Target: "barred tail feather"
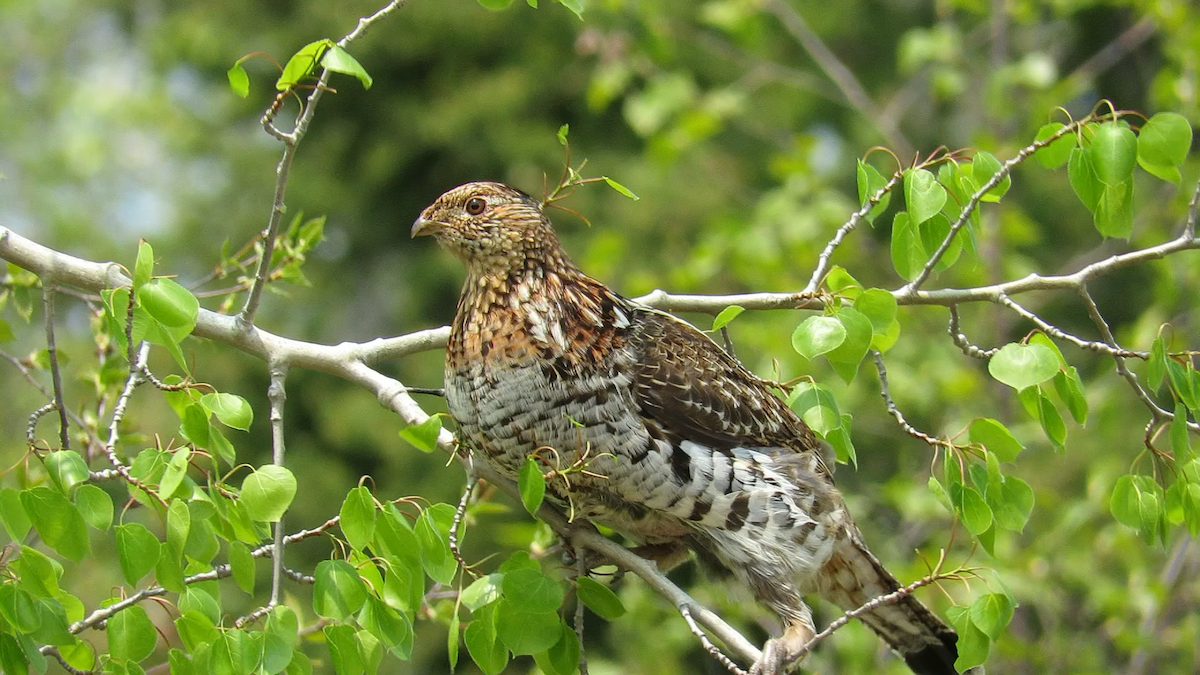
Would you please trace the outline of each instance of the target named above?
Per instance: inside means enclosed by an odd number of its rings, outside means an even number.
[[[859,617],[897,653],[917,675],[959,675],[954,666],[957,656],[957,634],[911,594],[896,602],[884,605]],[[820,594],[848,611],[858,608],[874,598],[899,590],[902,586],[860,541],[842,541],[821,575],[825,582]]]

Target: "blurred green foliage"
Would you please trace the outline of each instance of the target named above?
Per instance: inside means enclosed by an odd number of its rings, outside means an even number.
[[[453,313],[462,271],[456,261],[407,235],[412,218],[442,190],[472,179],[499,179],[536,194],[561,171],[560,125],[569,124],[574,152],[642,197],[636,203],[603,186],[579,190],[566,205],[589,216],[591,228],[566,213],[554,215],[567,247],[585,270],[630,296],[652,291],[719,293],[802,288],[829,236],[858,205],[855,159],[875,145],[889,146],[907,166],[912,153],[970,146],[1009,158],[1047,122],[1083,117],[1102,99],[1149,115],[1169,109],[1199,123],[1200,13],[1186,0],[1096,0],[792,3],[845,68],[836,84],[782,22],[775,2],[751,0],[592,0],[580,18],[558,2],[492,11],[471,0],[413,0],[349,50],[374,80],[369,92],[351,77],[337,75],[293,166],[288,213],[323,217],[323,241],[313,250],[300,245],[303,273],[271,286],[256,323],[278,334],[317,342],[361,341],[447,323]],[[247,59],[248,99],[231,92],[225,73],[241,56],[262,51],[281,63],[307,43],[345,33],[374,3],[10,0],[0,3],[0,71],[9,75],[0,109],[0,224],[71,255],[135,266],[139,237],[153,243],[157,271],[190,286],[257,235],[267,220],[280,147],[258,124],[280,73],[267,57]],[[1200,636],[1198,557],[1184,527],[1173,526],[1151,545],[1109,513],[1113,489],[1131,469],[1151,475],[1142,438],[1148,415],[1106,357],[1061,346],[1086,387],[1087,426],[1068,421],[1065,450],[1057,451],[1010,391],[947,340],[945,307],[901,307],[901,337],[887,354],[892,395],[912,425],[934,435],[956,435],[978,416],[1004,421],[1027,449],[1007,472],[1032,485],[1037,504],[1024,531],[997,534],[992,555],[976,550],[972,562],[996,570],[970,589],[947,587],[961,603],[983,593],[1010,591],[1019,604],[987,663],[992,672],[1194,673]],[[791,335],[805,314],[747,311],[729,325],[740,359],[764,377],[810,375],[834,391],[841,410],[852,412],[857,465],[839,469],[839,485],[873,549],[902,580],[918,579],[947,542],[952,519],[928,487],[932,449],[901,432],[885,410],[869,366],[846,384],[824,360],[807,361],[792,348]],[[401,422],[355,386],[323,374],[296,370],[287,381],[288,464],[299,486],[288,529],[316,526],[334,514],[362,475],[370,475],[376,497],[455,501],[462,471],[400,440]],[[972,286],[1041,273],[1064,273],[1122,250],[1123,242],[1101,239],[1066,176],[1025,162],[1002,206],[984,211],[976,261],[963,261],[935,280],[938,286]],[[609,623],[590,620],[585,644],[592,673],[720,673],[669,605],[631,578],[617,588],[627,614]],[[1173,324],[1173,351],[1196,348],[1200,264],[1185,254],[1108,275],[1090,289],[1122,345],[1148,351],[1162,323]],[[182,347],[190,368],[220,391],[241,394],[258,413],[248,432],[226,431],[242,463],[270,461],[265,368],[246,354],[191,338]],[[1174,237],[1198,172],[1194,158],[1182,166],[1182,189],[1139,172],[1130,245],[1146,247]],[[63,296],[58,303],[68,402],[89,401],[113,379],[95,361],[85,305]],[[807,664],[815,672],[907,672],[864,627],[853,623],[817,649]],[[868,288],[902,286],[889,261],[889,215],[853,233],[833,258]],[[9,364],[0,364],[0,463],[5,469],[24,456],[26,415],[45,401]],[[93,536],[94,565],[71,566],[63,580],[92,609],[142,567],[118,555],[110,538]],[[468,559],[527,546],[539,531],[514,501],[508,513],[479,512],[464,546]],[[699,599],[760,640],[771,623],[743,589],[704,578],[692,565],[677,574]],[[13,294],[4,315],[14,334],[0,348],[33,364],[44,345],[38,308],[28,326],[17,315],[39,297],[13,269]],[[1033,326],[991,305],[961,307],[963,331],[984,348],[1021,340]],[[418,621],[410,662],[385,657],[383,672],[446,672],[445,623]],[[153,433],[171,434],[178,422],[160,396],[136,398],[125,441],[151,446]],[[1046,293],[1022,301],[1066,331],[1095,335],[1077,299]],[[430,351],[383,367],[413,386],[439,386],[442,355]],[[289,565],[311,571],[330,551],[320,538],[289,548]],[[122,621],[151,620],[167,631],[176,611],[150,605]],[[223,610],[235,616],[255,605],[222,581]],[[871,105],[847,105],[848,76],[857,80]],[[168,353],[156,349],[152,363],[161,373],[179,369]],[[311,587],[288,585],[288,598],[308,608]],[[961,561],[972,548],[960,532],[949,555]],[[883,153],[869,157],[885,177],[897,167]],[[17,463],[0,482],[15,488],[27,468]],[[324,649],[316,648],[316,671],[333,672]],[[928,590],[923,596],[943,613],[950,602]],[[831,606],[819,606],[818,625],[839,615]],[[518,656],[509,670],[528,672],[533,660]],[[237,273],[199,288],[218,289],[233,284]],[[278,118],[292,119],[297,103],[287,99]],[[54,438],[47,416],[39,435]]]

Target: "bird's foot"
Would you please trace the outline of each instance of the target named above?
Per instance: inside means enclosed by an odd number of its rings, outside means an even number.
[[[813,628],[809,625],[796,623],[789,625],[782,636],[768,640],[763,649],[762,655],[756,663],[750,668],[750,675],[782,675],[800,664],[807,653],[804,648],[812,639],[814,635]]]

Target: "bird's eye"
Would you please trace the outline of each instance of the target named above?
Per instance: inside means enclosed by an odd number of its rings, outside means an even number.
[[[468,214],[474,216],[480,215],[486,209],[486,203],[484,199],[477,197],[475,197],[470,199],[466,202],[465,209]]]

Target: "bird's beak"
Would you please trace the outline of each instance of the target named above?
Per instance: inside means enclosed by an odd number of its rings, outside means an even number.
[[[435,229],[442,226],[441,222],[427,219],[422,215],[415,220],[411,229],[411,238],[432,234]]]

